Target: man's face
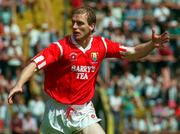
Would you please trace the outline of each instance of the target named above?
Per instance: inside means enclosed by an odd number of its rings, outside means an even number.
[[[74,16],[73,14],[72,21],[72,25],[73,35],[76,41],[81,41],[85,39],[91,35],[92,31],[91,33],[92,29],[93,31],[94,25],[89,25],[87,21],[87,14],[75,14]]]

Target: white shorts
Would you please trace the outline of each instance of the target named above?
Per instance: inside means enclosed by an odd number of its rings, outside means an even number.
[[[80,131],[84,128],[90,125],[100,121],[102,119],[97,118],[93,104],[91,101],[82,105],[67,105],[61,104],[52,99],[49,99],[46,104],[46,107],[43,120],[40,128],[41,134],[59,134],[60,132],[66,134],[71,134],[76,133]]]

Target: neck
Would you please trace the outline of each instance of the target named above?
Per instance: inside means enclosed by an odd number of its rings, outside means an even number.
[[[77,43],[84,48],[86,48],[91,38],[91,36],[87,36],[89,37],[85,37],[85,38],[80,40],[76,40]]]

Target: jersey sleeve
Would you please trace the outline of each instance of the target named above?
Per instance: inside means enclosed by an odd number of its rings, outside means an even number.
[[[118,43],[112,41],[105,38],[102,38],[104,44],[106,48],[106,58],[121,58],[119,59],[123,58],[125,52],[126,54],[127,51],[127,47],[125,47]]]
[[[44,49],[40,52],[34,57],[30,60],[33,62],[35,62],[36,65],[39,70],[42,69],[52,63],[58,61],[63,54],[63,50],[62,47],[59,42],[55,42],[51,44],[50,43],[49,47],[48,47]]]

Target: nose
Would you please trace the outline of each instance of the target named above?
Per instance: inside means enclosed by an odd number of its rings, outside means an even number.
[[[77,23],[73,23],[73,29],[77,29],[78,27]]]

